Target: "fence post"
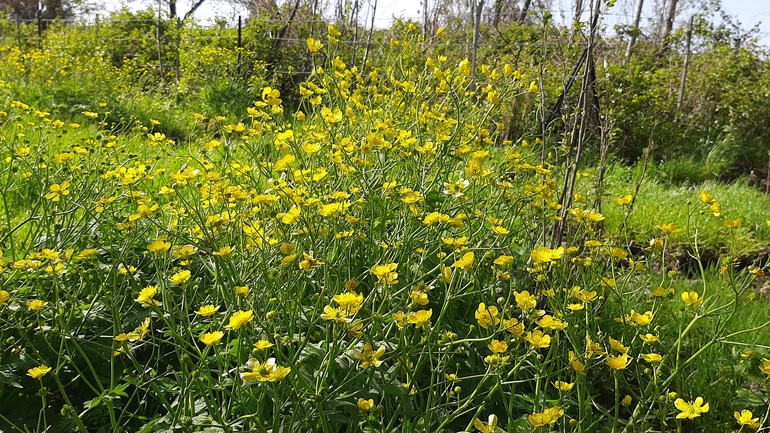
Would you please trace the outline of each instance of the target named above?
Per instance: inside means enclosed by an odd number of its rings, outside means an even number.
[[[161,15],[160,0],[159,2],[158,13],[158,17],[156,27],[156,32],[157,48],[159,67],[159,73],[161,81],[165,83],[165,80],[163,68],[162,50],[161,31],[161,21],[162,17]]]
[[[237,45],[237,74],[240,78],[241,73],[242,53],[242,18],[239,14],[238,18],[238,22]]]

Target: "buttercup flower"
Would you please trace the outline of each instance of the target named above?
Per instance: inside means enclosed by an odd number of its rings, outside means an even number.
[[[474,426],[479,432],[484,433],[498,433],[502,431],[497,425],[498,423],[498,419],[496,415],[493,414],[488,417],[487,423],[482,422],[479,418],[474,420]]]
[[[363,348],[363,351],[355,350],[353,352],[353,357],[361,361],[360,367],[364,369],[371,367],[379,367],[383,361],[379,359],[385,352],[385,347],[379,347],[375,352],[373,349],[372,344],[366,343]]]
[[[626,352],[621,355],[616,356],[608,355],[606,361],[607,365],[611,367],[614,370],[622,370],[627,368],[630,364],[632,360]]]
[[[740,426],[741,425],[751,426],[759,422],[759,418],[753,418],[752,412],[744,409],[739,412],[734,412],[734,417]]]
[[[704,402],[702,397],[697,397],[694,402],[687,402],[681,398],[674,401],[675,407],[681,411],[676,417],[678,419],[693,419],[700,416],[701,414],[709,411],[709,404]]]
[[[200,337],[200,341],[203,342],[206,346],[210,346],[214,345],[219,344],[224,335],[223,331],[215,331],[217,332],[205,333]]]
[[[176,273],[169,278],[169,282],[170,281],[178,285],[181,285],[189,281],[191,277],[191,273],[189,270],[185,270]]]
[[[241,310],[237,311],[230,317],[229,324],[224,327],[230,329],[236,330],[240,328],[249,322],[254,319],[253,310],[244,311]]]
[[[291,368],[279,366],[275,364],[275,358],[269,358],[265,363],[261,363],[252,357],[247,363],[247,367],[249,371],[241,373],[241,379],[245,382],[253,380],[261,382],[273,382],[282,380],[291,372]]]
[[[27,307],[31,310],[34,311],[39,311],[43,309],[47,306],[47,302],[38,299],[34,299],[26,302]]]
[[[418,310],[420,311],[410,313],[407,317],[407,323],[414,324],[416,328],[420,328],[424,326],[430,326],[430,320],[432,313],[432,309],[427,310]]]
[[[200,307],[195,313],[199,315],[204,317],[208,317],[213,315],[217,313],[219,309],[219,306],[215,306],[210,304],[209,305],[205,305]]]
[[[362,410],[363,411],[370,411],[374,406],[374,401],[375,400],[371,399],[366,400],[362,398],[359,398],[357,404],[358,408]]]
[[[478,323],[482,328],[487,329],[490,325],[493,326],[497,325],[501,320],[497,317],[499,314],[498,308],[494,306],[487,308],[484,303],[480,303],[475,313],[475,317]]]
[[[44,365],[40,365],[42,366],[35,367],[31,369],[29,369],[27,375],[33,378],[34,379],[40,379],[44,376],[49,372],[50,372],[52,368]]]

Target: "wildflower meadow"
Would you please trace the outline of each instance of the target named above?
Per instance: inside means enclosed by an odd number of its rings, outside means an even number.
[[[538,69],[504,62],[479,63],[424,48],[421,32],[404,23],[398,37],[389,38],[364,67],[348,58],[333,24],[303,41],[312,73],[287,88],[259,82],[256,97],[239,113],[217,113],[179,104],[174,110],[134,92],[134,118],[114,96],[63,104],[33,92],[95,70],[104,80],[90,83],[118,93],[132,69],[8,45],[0,51],[0,287],[0,425],[4,431],[153,432],[342,432],[750,432],[770,429],[770,312],[765,273],[770,224],[770,200],[758,189],[711,181],[669,190],[650,180],[654,160],[628,168],[595,153],[589,165],[571,143],[572,131],[545,136],[539,128],[510,126],[541,117],[547,84]]]

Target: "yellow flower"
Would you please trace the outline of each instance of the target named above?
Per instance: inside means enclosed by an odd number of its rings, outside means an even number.
[[[639,336],[645,343],[650,344],[651,344],[658,341],[659,337],[658,336],[648,333],[646,334],[639,335]]]
[[[237,311],[230,317],[229,324],[225,326],[225,328],[237,330],[252,320],[253,320],[254,316],[253,310],[244,311],[240,310]]]
[[[763,359],[762,365],[759,366],[760,371],[770,376],[770,359],[764,358]]]
[[[170,281],[178,285],[184,284],[185,283],[189,280],[191,276],[191,272],[189,270],[185,270],[174,274],[173,276],[169,278],[169,282]]]
[[[461,269],[465,270],[469,270],[472,266],[474,262],[474,252],[468,252],[463,255],[461,259],[458,260],[453,263],[452,267]]]
[[[172,253],[177,259],[186,260],[192,258],[196,254],[197,250],[193,245],[183,245],[179,246],[174,246],[172,249]]]
[[[527,290],[521,291],[523,292],[514,291],[514,294],[517,304],[522,310],[527,311],[534,309],[537,305],[537,300],[535,296],[530,294]]]
[[[574,383],[570,383],[561,381],[556,381],[552,383],[554,387],[558,389],[559,391],[566,392],[570,391],[574,386]]]
[[[697,397],[694,402],[687,402],[679,397],[675,402],[675,407],[681,411],[676,417],[678,419],[693,419],[699,417],[701,414],[709,411],[709,404],[707,403],[703,404],[703,397]]]
[[[274,346],[273,344],[266,340],[259,340],[258,342],[254,343],[254,347],[256,351],[261,351],[266,350]]]
[[[569,351],[569,360],[570,368],[574,371],[581,375],[585,375],[585,366],[576,356],[573,351]]]
[[[478,323],[482,328],[487,329],[490,325],[493,326],[497,325],[500,321],[500,318],[497,317],[499,314],[498,308],[494,306],[486,307],[484,303],[480,303],[475,313],[475,317]]]
[[[86,249],[79,253],[76,257],[76,259],[81,260],[87,260],[96,256],[99,250],[95,249]]]
[[[493,263],[496,265],[501,266],[506,266],[512,263],[515,257],[507,255],[502,255],[495,259]]]
[[[602,278],[599,283],[601,287],[608,287],[613,288],[616,286],[616,282],[614,278],[606,277],[602,277]]]
[[[561,258],[565,251],[563,247],[560,247],[554,250],[546,247],[541,247],[530,252],[530,257],[532,261],[536,264],[543,264],[552,262],[552,261],[561,259]]]
[[[494,353],[502,353],[507,351],[508,347],[507,343],[504,341],[500,341],[496,339],[494,339],[488,346],[489,350]]]
[[[571,295],[577,299],[584,303],[588,303],[592,302],[598,298],[598,295],[596,291],[589,291],[585,289],[580,289],[580,287],[576,286],[572,290]]]
[[[543,427],[555,424],[555,422],[565,413],[562,409],[557,406],[544,410],[542,413],[535,413],[528,416],[528,420],[530,424],[534,427]]]
[[[249,292],[249,287],[247,286],[237,286],[233,289],[235,293],[238,297],[243,298],[247,296]]]
[[[167,242],[163,239],[154,239],[156,240],[147,246],[147,251],[157,254],[162,254],[166,252],[171,247],[171,243]]]
[[[358,408],[363,411],[370,411],[374,406],[374,400],[372,399],[366,400],[362,398],[359,398],[357,404]]]
[[[358,294],[354,292],[347,292],[342,294],[336,295],[333,298],[334,301],[339,304],[340,308],[346,311],[351,315],[353,315],[358,312],[362,305],[363,301],[363,294]]]
[[[667,224],[662,222],[657,223],[657,228],[659,229],[666,235],[681,233],[683,229],[676,228],[676,226],[672,223]]]
[[[158,286],[151,285],[146,287],[141,290],[138,297],[134,300],[145,308],[152,306],[159,306],[163,304],[153,298],[158,294]]]
[[[647,354],[641,354],[641,356],[646,362],[656,364],[654,363],[658,363],[662,361],[662,356],[656,353],[651,353]]]
[[[245,382],[253,380],[256,380],[260,382],[272,382],[279,381],[286,377],[291,372],[291,368],[279,366],[275,364],[275,358],[269,358],[265,363],[261,363],[252,357],[247,363],[248,371],[241,373],[241,379]]]
[[[627,352],[629,348],[623,345],[621,341],[613,339],[612,337],[609,337],[610,347],[611,345],[612,349],[618,352],[623,353],[627,353]]]
[[[262,97],[263,101],[269,105],[275,106],[279,105],[283,102],[280,98],[280,91],[277,89],[273,89],[269,87],[265,87],[262,92]]]
[[[50,372],[52,368],[44,365],[40,365],[42,366],[35,367],[31,369],[29,369],[27,375],[33,378],[34,379],[40,379],[44,376],[49,372]]]
[[[540,319],[535,322],[545,330],[549,331],[553,330],[557,331],[565,329],[569,325],[558,318],[555,318],[550,315],[545,315]]]
[[[303,270],[308,270],[315,266],[319,266],[325,263],[315,258],[312,250],[308,253],[303,252],[303,260],[299,264],[299,268]]]
[[[519,323],[518,319],[514,318],[511,318],[504,321],[503,325],[505,330],[511,333],[517,337],[521,337],[523,333],[525,328],[523,323]]]
[[[7,302],[10,298],[10,293],[4,290],[0,290],[0,305],[3,305],[7,303]]]
[[[225,259],[229,258],[233,253],[235,249],[234,247],[230,246],[223,246],[225,247],[221,247],[218,251],[213,252],[213,256],[221,257]]]
[[[424,326],[431,326],[430,318],[432,314],[432,309],[428,310],[420,310],[409,314],[406,319],[409,324],[414,324],[416,328],[420,328]]]
[[[201,306],[195,313],[201,316],[206,317],[212,316],[218,312],[220,307],[209,304],[207,305]]]
[[[398,266],[398,263],[391,263],[387,264],[379,265],[374,265],[369,271],[378,278],[378,282],[382,283],[386,285],[392,285],[398,283],[398,274],[399,273],[395,272]]]
[[[726,220],[723,222],[723,226],[729,229],[732,229],[740,227],[742,223],[742,218],[737,218],[739,219],[731,220]]]
[[[332,26],[331,24],[327,26],[327,30],[330,35],[334,37],[339,37],[341,36],[341,32],[333,25]]]
[[[614,202],[619,206],[624,206],[630,204],[633,198],[633,196],[629,194],[622,197],[620,197],[614,198]]]
[[[222,331],[214,331],[216,332],[206,333],[200,337],[200,341],[203,342],[206,346],[210,346],[214,345],[219,344],[224,334]]]
[[[45,195],[45,198],[56,202],[60,201],[60,197],[68,195],[71,192],[69,191],[70,183],[68,182],[64,182],[61,184],[54,184],[49,187],[51,192]]]
[[[324,320],[329,321],[333,321],[337,323],[349,323],[353,321],[349,316],[348,312],[341,308],[335,308],[329,305],[324,307],[324,312],[319,316]]]
[[[628,255],[628,253],[624,250],[620,248],[615,247],[611,247],[610,250],[610,255],[614,258],[621,259],[625,259]]]
[[[653,312],[648,311],[643,314],[641,314],[632,309],[630,313],[622,318],[618,318],[616,321],[630,325],[643,326],[649,325],[654,318]]]
[[[626,352],[622,354],[617,356],[608,355],[606,361],[607,365],[616,371],[625,369],[631,364],[632,360]]]
[[[632,397],[630,395],[626,395],[621,401],[621,403],[622,405],[627,407],[631,405],[632,401]]]
[[[541,349],[550,347],[551,337],[548,335],[544,335],[541,330],[537,330],[533,332],[528,332],[525,340],[530,343],[533,349]]]
[[[310,52],[314,54],[321,50],[322,49],[324,45],[319,41],[313,38],[308,38],[307,41],[307,45]]]
[[[752,418],[753,416],[752,412],[744,409],[740,413],[736,411],[734,414],[734,417],[740,426],[741,425],[751,426],[759,422],[759,418]]]
[[[700,194],[700,201],[703,203],[707,205],[711,205],[715,203],[716,203],[716,201],[711,195],[708,191],[702,190]]]
[[[482,422],[479,418],[474,420],[474,427],[482,433],[497,433],[501,432],[501,429],[497,427],[498,419],[496,415],[493,414],[488,417],[487,423]]]
[[[353,357],[361,361],[360,367],[364,369],[371,367],[379,367],[383,361],[379,359],[385,352],[385,347],[379,347],[375,352],[373,349],[372,344],[366,343],[363,348],[363,351],[355,350],[353,352]]]
[[[41,310],[47,306],[47,302],[37,299],[33,299],[35,300],[30,300],[26,302],[27,307],[31,310],[33,311],[37,311]]]
[[[694,291],[690,291],[688,292],[683,292],[681,296],[682,301],[688,306],[697,307],[703,303],[703,299],[699,297],[698,293]]]

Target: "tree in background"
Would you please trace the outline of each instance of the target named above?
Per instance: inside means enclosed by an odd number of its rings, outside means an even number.
[[[57,18],[68,18],[73,16],[73,3],[69,0],[0,0],[0,11],[4,9],[11,13],[16,17],[22,20],[33,20],[39,18],[46,20],[51,20]]]

